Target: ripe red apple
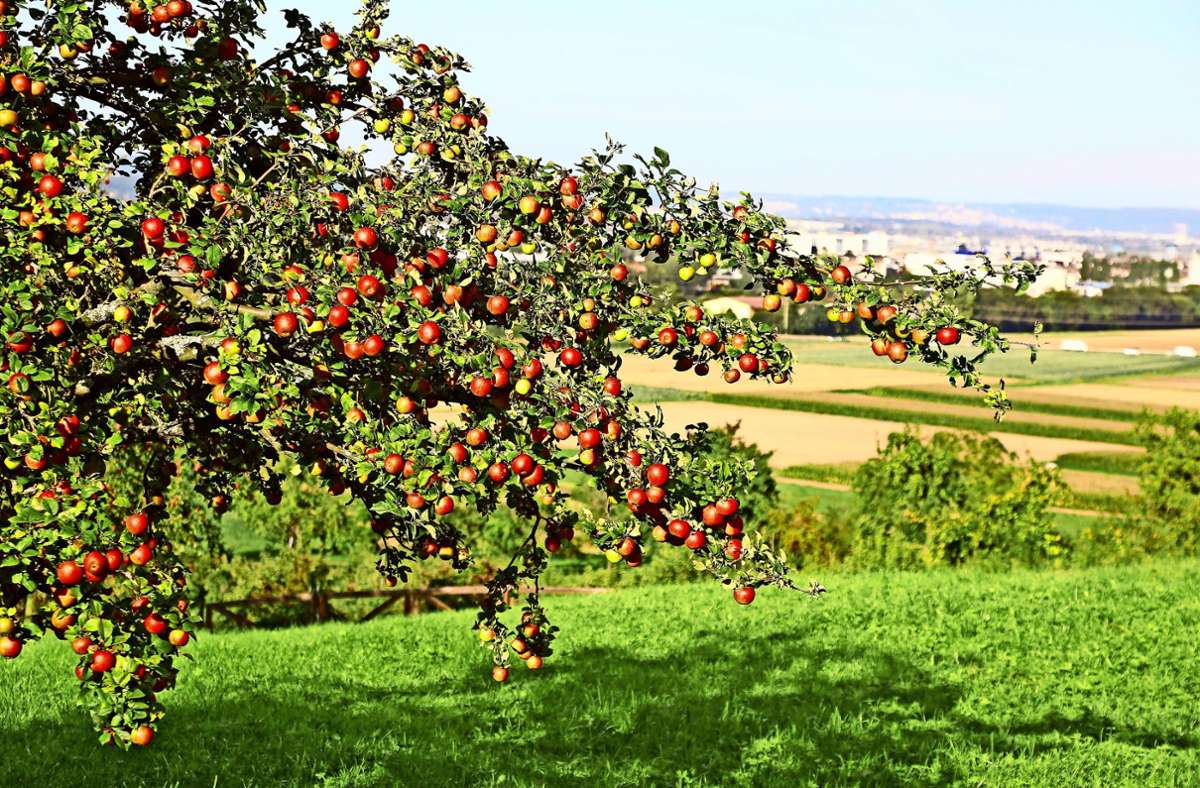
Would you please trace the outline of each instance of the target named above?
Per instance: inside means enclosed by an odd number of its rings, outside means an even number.
[[[285,312],[276,315],[273,320],[273,329],[280,337],[289,337],[297,331],[299,326],[298,319],[295,313],[291,312]]]
[[[8,659],[16,659],[21,653],[23,646],[22,642],[14,638],[5,635],[0,637],[0,657]]]
[[[136,512],[125,517],[124,522],[125,527],[130,534],[137,536],[143,534],[148,528],[150,520],[148,515],[144,512]]]
[[[143,566],[147,564],[152,560],[153,550],[149,543],[143,543],[130,553],[129,559],[131,564],[138,566]]]
[[[681,540],[686,539],[691,532],[691,526],[684,520],[676,518],[670,521],[667,526],[667,530],[670,535]]]
[[[371,334],[362,342],[362,349],[368,357],[374,357],[380,355],[386,348],[386,341],[378,334]]]
[[[365,297],[370,298],[376,298],[382,295],[384,288],[383,283],[375,276],[370,274],[366,274],[358,278],[356,285],[358,292]]]
[[[323,33],[320,38],[320,43],[323,48],[327,50],[332,50],[337,48],[340,43],[340,38],[336,32],[330,31],[329,32]]]
[[[487,473],[489,479],[494,483],[499,484],[503,482],[508,478],[509,472],[509,468],[507,464],[503,462],[498,461],[489,466]]]
[[[360,227],[355,232],[353,238],[355,246],[361,249],[371,249],[375,247],[378,241],[378,236],[376,231],[370,227]]]
[[[403,471],[404,465],[404,458],[399,453],[389,453],[385,458],[383,466],[386,473],[393,475],[399,474]]]
[[[110,651],[104,649],[95,651],[92,655],[92,659],[90,665],[92,671],[96,673],[106,673],[114,667],[115,663],[115,655]]]
[[[203,377],[206,383],[215,386],[225,383],[228,379],[228,374],[217,360],[207,363],[203,370]]]
[[[436,322],[432,321],[425,321],[420,324],[418,331],[418,335],[419,341],[426,345],[433,345],[438,343],[441,338],[441,333],[440,328]]]
[[[748,586],[741,586],[734,589],[733,594],[735,601],[741,605],[748,605],[752,603],[756,596],[756,591],[754,587]]]
[[[506,682],[509,677],[509,670],[506,666],[495,665],[492,670],[492,678],[497,682]]]
[[[654,463],[646,467],[646,477],[648,482],[653,485],[660,487],[664,486],[667,482],[670,476],[668,467],[661,463]]]
[[[167,628],[167,622],[158,614],[153,612],[144,617],[143,622],[143,626],[146,631],[153,635],[158,636],[165,632]]]
[[[133,730],[130,735],[130,742],[136,746],[148,746],[153,741],[154,735],[154,731],[148,726],[143,725]]]
[[[497,180],[491,180],[484,183],[481,189],[482,195],[486,201],[490,202],[500,197],[502,193],[502,186]]]
[[[141,230],[144,236],[151,240],[161,239],[165,231],[165,223],[157,217],[150,217],[143,220],[141,224]]]
[[[90,582],[98,582],[102,580],[108,569],[105,554],[94,550],[89,552],[84,556],[82,564],[85,575]]]
[[[343,327],[348,323],[350,314],[348,309],[344,306],[340,304],[336,304],[330,308],[326,318],[329,325],[335,328],[339,328]]]
[[[198,180],[206,180],[214,176],[214,167],[211,158],[206,155],[200,155],[191,160],[190,166],[191,172],[194,178]]]
[[[583,359],[582,353],[578,349],[569,347],[562,350],[559,357],[560,363],[564,366],[571,368],[577,367],[582,363]]]
[[[948,326],[938,328],[936,334],[936,339],[939,344],[945,346],[953,345],[958,343],[960,339],[960,332],[956,327]]]
[[[494,316],[500,316],[506,313],[510,305],[510,301],[508,297],[503,295],[494,295],[488,298],[486,305],[487,311]]]
[[[513,457],[510,466],[513,472],[523,477],[529,474],[533,469],[535,465],[535,461],[529,454],[522,452]]]
[[[63,183],[57,176],[48,174],[40,179],[37,186],[37,190],[43,197],[52,198],[59,196],[63,189]]]
[[[71,646],[72,651],[78,655],[83,655],[87,653],[92,644],[91,638],[87,636],[79,636],[72,641]]]
[[[537,378],[543,373],[543,366],[540,360],[536,358],[532,358],[522,366],[522,375],[526,378],[532,380]]]
[[[56,570],[56,576],[60,584],[64,586],[73,586],[78,584],[83,579],[83,569],[76,561],[68,560],[59,564]]]
[[[88,221],[87,216],[79,212],[71,212],[66,216],[65,225],[67,231],[72,234],[77,235],[83,234],[86,229]]]

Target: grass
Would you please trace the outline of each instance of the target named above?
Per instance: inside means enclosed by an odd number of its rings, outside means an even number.
[[[1135,434],[1131,431],[1118,431],[1054,424],[1008,420],[998,422],[987,416],[971,417],[929,409],[921,411],[902,411],[883,406],[875,406],[817,399],[794,399],[761,395],[687,391],[662,388],[638,389],[636,395],[639,401],[647,404],[670,401],[705,401],[720,404],[816,413],[879,420],[921,424],[982,432],[997,432],[1130,445],[1139,445]]]
[[[1145,459],[1145,454],[1100,452],[1078,452],[1063,454],[1056,458],[1055,463],[1061,468],[1070,470],[1087,471],[1121,475],[1138,475],[1142,461]]]
[[[1200,361],[1166,356],[1125,356],[1119,353],[1078,353],[1055,350],[1040,350],[1035,364],[1030,364],[1028,350],[1015,346],[1009,353],[990,357],[980,367],[985,375],[1019,379],[1031,383],[1066,383],[1125,377],[1132,375],[1194,372],[1200,368]],[[859,337],[847,342],[807,341],[788,341],[798,363],[822,364],[858,367],[879,367],[879,360],[872,355]],[[969,353],[969,346],[964,346],[961,353]]]
[[[1007,390],[1017,411],[1076,417],[1104,419],[1115,421],[1132,422],[1139,418],[1141,411],[1129,408],[1101,408],[1090,406],[1023,400],[1020,395],[1021,388],[1011,388]],[[860,390],[847,390],[848,393],[859,393],[879,397],[903,399],[943,404],[964,405],[974,405],[983,410],[988,410],[981,397],[970,397],[952,390],[943,391],[900,387],[874,387]]]
[[[806,480],[819,481],[842,484],[851,484],[858,467],[858,463],[843,463],[839,464],[803,464],[789,466],[779,471],[778,475],[788,478]]]
[[[813,501],[818,511],[824,514],[852,515],[856,507],[856,493],[848,490],[831,490],[796,484],[779,484],[781,508],[793,507],[804,501]],[[1102,512],[1121,512],[1128,504],[1122,499],[1106,496],[1068,494],[1062,504],[1067,507]],[[1095,526],[1098,520],[1095,515],[1052,511],[1052,525],[1071,539],[1077,537],[1085,526]],[[801,478],[813,479],[820,477],[806,476]]]
[[[85,717],[74,708],[70,654],[57,642],[30,647],[17,662],[0,665],[0,755],[9,784],[68,785],[301,785],[305,786],[602,785],[1185,785],[1200,773],[1200,656],[1193,637],[1200,620],[1200,564],[1192,560],[1108,570],[1003,573],[941,572],[825,576],[830,593],[819,600],[768,590],[748,609],[733,605],[727,590],[706,586],[673,586],[549,601],[563,631],[559,650],[539,676],[519,668],[509,686],[491,683],[482,650],[472,643],[469,612],[201,637],[153,748],[129,753],[96,748]]]
[[[834,511],[844,511],[853,507],[855,496],[853,492],[841,490],[833,490],[794,484],[778,484],[780,495],[780,508],[786,510],[793,509],[801,503],[807,501],[813,502],[819,512],[828,514]]]

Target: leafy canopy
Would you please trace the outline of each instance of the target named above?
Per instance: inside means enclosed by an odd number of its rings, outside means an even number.
[[[632,260],[674,265],[685,278],[739,268],[769,299],[826,300],[838,320],[860,320],[876,351],[900,363],[911,354],[976,387],[978,359],[1007,346],[993,328],[959,316],[950,297],[989,281],[1025,286],[1037,271],[1014,264],[935,274],[885,287],[869,268],[855,275],[834,261],[789,250],[782,222],[747,196],[730,203],[676,170],[665,151],[630,159],[613,143],[567,167],[512,152],[488,128],[485,105],[457,84],[466,64],[457,54],[381,32],[387,4],[367,0],[352,30],[335,32],[294,11],[285,12],[293,39],[259,61],[249,53],[263,37],[258,0],[174,0],[163,5],[85,0],[36,7],[0,0],[0,304],[7,385],[0,404],[6,435],[0,554],[0,653],[15,658],[24,642],[49,632],[69,640],[80,657],[76,673],[103,742],[148,744],[191,626],[184,569],[169,540],[175,516],[162,492],[180,466],[194,469],[211,506],[220,511],[247,484],[278,500],[280,459],[287,457],[336,494],[347,490],[369,510],[379,542],[378,570],[391,582],[402,581],[414,561],[438,558],[462,569],[471,564],[470,535],[445,517],[464,502],[484,516],[503,505],[528,523],[528,537],[490,584],[476,624],[503,680],[512,652],[536,668],[551,652],[553,629],[538,599],[537,579],[553,549],[581,529],[613,558],[635,567],[647,537],[686,544],[698,569],[735,588],[744,603],[758,586],[790,586],[783,558],[746,536],[738,505],[754,468],[707,455],[704,429],[669,435],[656,412],[635,409],[619,378],[623,351],[670,358],[681,371],[787,381],[791,355],[765,327],[655,301],[632,272]],[[610,498],[613,517],[590,518],[572,507],[563,478],[576,470]],[[106,467],[133,450],[150,457],[136,489],[110,482]],[[394,155],[379,167],[341,134],[389,145]],[[509,593],[530,586],[518,623],[502,621]],[[108,186],[132,182],[132,196],[117,198]],[[954,352],[962,333],[972,350]]]

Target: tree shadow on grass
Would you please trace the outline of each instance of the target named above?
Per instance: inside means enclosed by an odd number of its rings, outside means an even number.
[[[128,754],[96,748],[82,715],[5,734],[0,751],[17,748],[3,760],[34,765],[28,785],[77,784],[82,774],[94,785],[446,785],[531,784],[535,785],[710,784],[717,785],[942,784],[972,777],[958,772],[949,750],[1020,756],[1073,746],[1076,739],[1115,739],[1139,746],[1197,747],[1196,740],[1123,729],[1111,720],[1091,715],[1072,720],[1054,713],[1032,722],[996,727],[965,716],[958,707],[963,693],[898,655],[882,649],[859,650],[776,634],[733,638],[718,632],[699,633],[685,650],[654,659],[633,658],[614,647],[574,650],[543,676],[516,675],[514,686],[495,688],[477,676],[464,676],[426,688],[403,685],[391,690],[376,676],[357,680],[316,668],[281,676],[270,686],[237,688],[235,696],[212,696],[174,703],[155,748]]]

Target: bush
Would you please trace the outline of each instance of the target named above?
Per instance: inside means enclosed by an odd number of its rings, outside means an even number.
[[[847,561],[854,547],[854,535],[852,518],[849,512],[836,512],[825,514],[818,510],[814,501],[804,501],[789,510],[775,509],[761,528],[762,533],[772,546],[783,552],[798,566],[814,565],[819,566],[833,566]]]
[[[1200,544],[1200,412],[1172,409],[1162,414],[1143,414],[1137,425],[1137,435],[1146,448],[1146,453],[1138,465],[1140,493],[1137,506],[1130,506],[1122,516],[1106,519],[1098,527],[1085,530],[1080,540],[1088,563],[1119,563],[1159,555],[1195,555]]]
[[[1055,501],[1060,483],[1055,471],[1040,463],[1021,461],[994,439],[970,433],[939,432],[926,442],[912,429],[892,434],[880,455],[861,466],[853,480],[860,504],[849,563],[864,567],[908,568],[981,562],[998,565],[1031,565],[1062,562],[1070,550],[1063,535],[1052,527],[1049,508]]]

